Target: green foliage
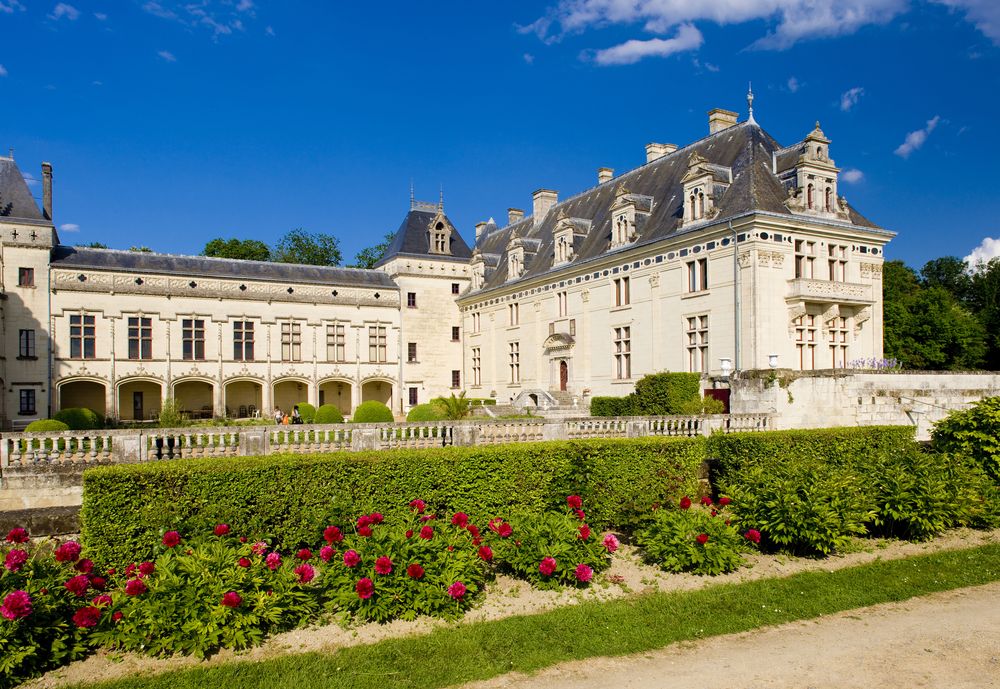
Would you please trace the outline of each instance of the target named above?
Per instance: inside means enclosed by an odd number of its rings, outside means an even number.
[[[204,256],[243,260],[266,261],[271,260],[271,250],[263,241],[248,239],[244,240],[233,238],[227,240],[222,238],[216,238],[207,242],[202,252]]]
[[[184,460],[93,468],[85,471],[81,529],[94,558],[116,565],[151,556],[157,550],[160,532],[172,527],[199,533],[222,521],[249,537],[269,535],[276,546],[291,547],[312,542],[315,533],[346,515],[377,510],[390,517],[418,495],[443,512],[466,512],[475,524],[518,511],[542,511],[555,506],[552,496],[582,495],[588,505],[588,521],[593,528],[631,529],[649,516],[653,505],[668,502],[697,490],[699,470],[704,456],[704,439],[651,438],[647,439],[604,440],[301,455]]]
[[[30,423],[25,427],[25,432],[29,433],[38,432],[57,432],[70,430],[69,426],[64,422],[54,419],[48,419],[44,420],[37,420]]]
[[[437,405],[430,403],[425,403],[413,407],[408,413],[406,419],[409,422],[425,422],[438,421],[445,418],[444,414]]]
[[[152,253],[152,249],[146,246],[136,246],[134,245],[129,248],[129,251],[133,252],[142,253]]]
[[[591,400],[590,415],[594,416],[628,416],[633,415],[633,407],[634,399],[631,395],[626,397],[593,397]]]
[[[725,410],[725,406],[723,402],[713,397],[707,397],[695,398],[681,404],[679,414],[688,415],[724,414]]]
[[[357,423],[366,423],[389,422],[395,421],[391,410],[384,404],[375,400],[370,400],[360,404],[355,410],[353,415],[352,422]]]
[[[751,550],[751,542],[732,524],[725,505],[711,506],[669,507],[657,510],[651,522],[636,534],[636,542],[642,550],[646,560],[669,572],[689,572],[701,575],[716,575],[735,571],[744,563],[742,553]]]
[[[181,406],[174,398],[170,397],[163,400],[162,406],[159,414],[158,421],[160,428],[166,428],[181,427],[185,425],[187,421],[182,413]]]
[[[303,424],[310,424],[315,422],[317,412],[316,407],[311,404],[300,402],[297,405],[301,419]]]
[[[61,410],[55,414],[53,418],[66,424],[70,430],[86,430],[99,429],[104,427],[104,418],[99,414],[87,408],[67,408]]]
[[[472,406],[494,406],[497,404],[497,400],[494,398],[468,398],[468,400]]]
[[[1000,396],[983,399],[966,410],[952,412],[944,419],[935,424],[932,434],[932,444],[936,450],[969,458],[1000,484]]]
[[[372,269],[385,254],[395,237],[395,233],[390,233],[385,235],[382,241],[373,246],[364,248],[356,254],[354,265],[351,267],[366,269]]]
[[[344,422],[344,418],[339,408],[334,405],[328,404],[324,404],[317,409],[314,422],[318,424],[332,424]]]
[[[324,266],[340,266],[342,259],[342,255],[337,238],[332,235],[320,233],[310,233],[300,228],[289,231],[277,244],[273,253],[273,260],[278,262]]]
[[[457,398],[453,392],[449,398],[440,397],[433,400],[432,404],[436,406],[444,419],[455,420],[460,420],[466,418],[471,412],[470,402],[465,396],[464,390]]]
[[[685,410],[701,404],[700,381],[700,373],[674,373],[666,372],[645,376],[636,383],[635,392],[623,398],[603,397],[591,398],[591,414],[595,416],[657,415],[693,413]]]
[[[95,242],[79,244],[75,244],[74,246],[86,248],[105,249],[109,249],[108,245],[101,242]]]

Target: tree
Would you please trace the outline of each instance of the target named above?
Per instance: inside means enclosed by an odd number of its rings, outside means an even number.
[[[231,259],[263,261],[271,260],[271,250],[263,241],[249,239],[243,240],[234,238],[230,239],[215,238],[207,243],[202,252],[203,256],[215,257]]]
[[[440,397],[433,400],[432,403],[445,418],[451,420],[460,420],[468,416],[471,412],[471,401],[467,399],[463,390],[457,398],[453,392],[449,398]]]
[[[373,246],[364,248],[356,254],[355,263],[352,267],[369,269],[374,268],[377,262],[384,256],[395,236],[395,233],[390,233],[385,236],[381,242]]]
[[[994,258],[988,262],[979,264],[972,269],[968,301],[970,310],[976,314],[989,336],[989,351],[986,357],[986,365],[991,370],[1000,370],[1000,258]]]
[[[100,242],[92,242],[84,244],[80,244],[74,245],[77,247],[85,248],[106,249],[110,248],[105,244]]]
[[[135,252],[146,253],[150,253],[153,251],[149,247],[143,246],[130,246],[129,251]]]
[[[277,244],[273,253],[273,260],[280,262],[324,266],[339,266],[342,260],[342,256],[338,241],[333,235],[318,233],[310,233],[301,228],[297,228],[288,232]]]
[[[924,287],[941,287],[951,293],[961,304],[966,305],[968,300],[972,282],[967,265],[963,259],[952,256],[946,256],[928,261],[920,271],[921,283]]]

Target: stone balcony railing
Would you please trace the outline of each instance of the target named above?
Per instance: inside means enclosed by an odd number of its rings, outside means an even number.
[[[866,284],[839,282],[802,278],[797,278],[788,281],[789,291],[787,298],[790,301],[798,300],[803,301],[853,304],[874,304],[872,285]]]

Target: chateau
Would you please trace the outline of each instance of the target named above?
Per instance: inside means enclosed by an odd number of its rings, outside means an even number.
[[[154,419],[168,396],[191,416],[254,416],[303,402],[337,405],[346,416],[362,401],[378,399],[399,414],[432,398],[465,390],[470,397],[540,404],[587,404],[593,395],[626,395],[641,376],[658,371],[695,371],[718,379],[733,369],[778,367],[798,369],[835,368],[882,354],[882,267],[884,246],[895,235],[863,218],[838,191],[838,173],[819,123],[803,140],[783,148],[754,121],[752,109],[746,122],[724,109],[709,112],[709,136],[683,147],[664,143],[647,144],[644,164],[621,175],[600,167],[594,187],[560,202],[558,192],[541,188],[533,194],[532,214],[511,207],[505,227],[491,220],[476,225],[475,246],[468,246],[439,204],[413,202],[387,252],[372,271],[62,246],[52,220],[52,165],[42,164],[42,208],[36,204],[14,160],[0,157],[0,383],[0,417],[14,429],[64,408],[82,406],[121,420]]]

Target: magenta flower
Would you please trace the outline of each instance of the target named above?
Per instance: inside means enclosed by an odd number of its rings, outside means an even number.
[[[221,605],[233,609],[240,607],[243,601],[242,597],[236,591],[229,591],[221,598]]]
[[[222,523],[215,525],[213,532],[215,536],[221,537],[227,535],[230,531],[229,525]]]
[[[260,556],[266,552],[268,548],[268,544],[262,540],[258,542],[254,543],[251,549],[254,554]]]
[[[273,571],[277,569],[281,564],[281,557],[279,553],[275,551],[268,554],[265,559],[265,563],[267,567]]]
[[[343,558],[344,564],[348,567],[352,568],[358,565],[361,560],[360,556],[355,550],[349,550],[344,553]]]
[[[127,582],[125,588],[125,593],[130,596],[137,596],[146,593],[148,589],[145,583],[141,579],[135,578],[137,579],[132,579]]]
[[[377,574],[382,575],[386,575],[392,572],[393,564],[390,558],[386,556],[382,556],[377,558],[374,569]]]
[[[79,557],[81,550],[80,544],[74,541],[67,541],[55,549],[54,553],[55,559],[60,562],[75,562]]]
[[[541,560],[538,568],[541,574],[545,576],[551,576],[555,571],[557,567],[557,563],[555,559],[547,556]]]
[[[24,618],[32,613],[32,600],[29,594],[22,590],[15,590],[5,596],[0,607],[0,615],[9,620],[16,620]]]
[[[100,609],[93,606],[88,606],[77,610],[73,616],[72,620],[75,625],[80,628],[90,628],[96,626],[100,618]]]
[[[462,581],[457,581],[450,585],[447,591],[450,597],[456,600],[462,599],[468,590]]]
[[[451,523],[456,526],[463,528],[467,526],[469,522],[469,518],[467,514],[460,512],[458,512],[453,515]]]
[[[617,538],[612,534],[607,534],[603,540],[603,544],[606,549],[608,553],[614,553],[618,548],[620,544]]]
[[[18,549],[13,549],[8,552],[5,558],[4,566],[8,571],[15,572],[19,571],[21,569],[28,559],[28,554],[26,551]]]
[[[303,563],[293,570],[296,575],[297,575],[299,583],[309,583],[315,576],[315,568],[311,565],[307,563]]]
[[[21,544],[26,543],[29,539],[29,535],[26,529],[19,527],[15,527],[9,531],[6,537],[7,542],[15,544]]]
[[[584,563],[579,563],[575,569],[574,573],[577,580],[583,583],[591,581],[593,574],[593,569]]]
[[[165,547],[169,548],[173,548],[179,544],[181,539],[180,534],[176,531],[168,531],[163,535],[162,543]]]
[[[84,596],[90,586],[90,580],[88,576],[82,574],[71,578],[65,583],[64,587],[78,597]]]
[[[328,545],[321,547],[320,552],[320,558],[325,562],[329,562],[330,560],[336,552],[334,548]]]
[[[374,589],[374,584],[370,578],[364,577],[356,585],[356,592],[359,598],[363,600],[367,600],[373,595]]]

